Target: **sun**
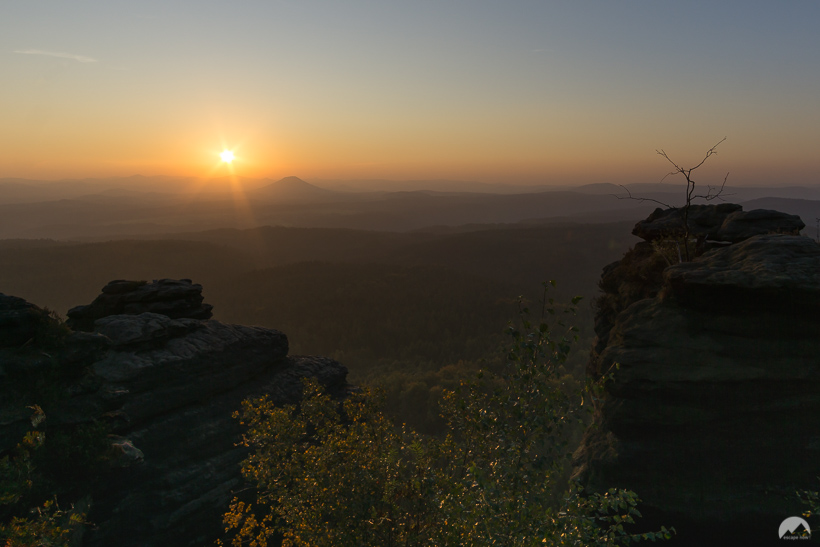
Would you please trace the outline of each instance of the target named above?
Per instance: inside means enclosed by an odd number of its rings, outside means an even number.
[[[231,163],[234,159],[234,154],[231,150],[226,150],[220,153],[221,160],[225,163]]]

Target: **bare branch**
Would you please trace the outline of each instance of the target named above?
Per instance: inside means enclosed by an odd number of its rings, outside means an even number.
[[[667,177],[679,174],[679,172],[675,171],[667,173],[661,180],[660,180],[658,184],[661,184]]]
[[[693,167],[684,168],[673,161],[663,149],[656,149],[656,153],[664,158],[673,166],[674,170],[666,174],[660,181],[661,184],[667,177],[681,173],[686,181],[685,204],[681,209],[683,229],[682,240],[686,262],[691,259],[689,245],[690,236],[689,215],[690,208],[694,199],[702,199],[708,202],[717,199],[722,199],[729,173],[728,172],[719,188],[708,185],[706,194],[695,194],[696,182],[692,177],[692,172],[702,166],[711,156],[716,154],[718,146],[728,138],[724,137],[708,150],[701,161]],[[662,202],[651,198],[634,197],[626,186],[620,185],[627,193],[627,197],[611,194],[618,199],[631,199],[637,201],[650,201],[664,206],[670,209],[678,209]],[[818,221],[818,232],[820,235],[820,221]],[[694,252],[697,252],[697,245]]]
[[[675,169],[675,170],[665,175],[661,181],[661,182],[670,175],[679,174],[683,174],[689,182],[691,172],[704,164],[709,157],[717,153],[716,148],[723,142],[728,139],[725,137],[707,151],[703,159],[696,165],[688,169],[684,169],[672,160],[663,149],[656,149],[656,153],[666,159]]]
[[[723,200],[722,197],[729,174],[728,171],[719,189],[714,193],[712,192],[715,188],[711,186],[707,186],[708,190],[706,195],[693,195],[691,199],[695,199],[699,198],[708,201],[720,198],[719,199]],[[725,194],[728,195],[735,195],[733,194]]]
[[[634,197],[626,186],[619,184],[627,193],[627,196],[619,196],[615,194],[609,194],[618,199],[629,199],[642,202],[647,201],[653,202],[668,208],[674,208],[672,206],[660,201],[650,198]]]
[[[675,171],[668,173],[664,178],[668,177],[667,176],[679,173],[683,173],[684,169],[677,165],[666,153],[663,149],[659,150],[656,149],[656,153],[666,159],[675,169]]]
[[[718,142],[718,143],[708,150],[705,156],[700,163],[693,167],[687,170],[690,172],[696,169],[705,163],[706,160],[712,155],[717,154],[716,150],[719,145],[727,139],[727,137],[725,137]]]

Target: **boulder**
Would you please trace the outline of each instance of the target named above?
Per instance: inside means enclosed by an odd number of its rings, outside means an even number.
[[[691,205],[688,212],[688,222],[690,237],[701,239],[736,243],[757,235],[772,234],[781,234],[798,235],[805,225],[799,216],[776,211],[759,209],[750,211],[743,211],[740,205],[725,203],[715,205]],[[637,223],[631,233],[647,241],[680,238],[684,234],[683,208],[662,209],[658,208],[646,219]]]
[[[820,487],[820,312],[820,245],[805,236],[768,234],[744,237],[740,242],[706,252],[691,262],[666,267],[660,275],[640,276],[634,272],[656,271],[657,258],[639,245],[618,263],[606,267],[601,286],[605,292],[595,329],[599,336],[587,372],[596,380],[608,372],[615,373],[595,411],[594,423],[575,455],[575,474],[590,491],[604,491],[612,487],[632,489],[642,498],[642,529],[674,525],[679,533],[675,545],[731,544],[768,545],[785,517],[804,511],[795,491]],[[774,217],[768,213],[743,217],[761,219],[762,227],[750,222],[746,234],[776,229],[764,219]],[[721,226],[735,222],[729,213]]]
[[[718,230],[709,238],[715,240],[736,243],[757,235],[772,234],[779,234],[798,235],[806,225],[799,216],[771,210],[758,209],[749,211],[737,211],[728,215]]]
[[[17,347],[24,345],[35,337],[38,329],[43,323],[47,312],[21,298],[0,293],[0,348]]]
[[[658,208],[646,219],[637,223],[631,233],[647,241],[679,237],[684,233],[683,208],[674,208],[664,209]],[[717,232],[729,215],[743,210],[741,205],[726,203],[722,203],[717,205],[690,205],[688,213],[689,234],[693,237],[706,237]]]
[[[189,279],[159,279],[150,283],[139,281],[115,280],[103,287],[102,292],[91,304],[75,307],[69,310],[67,324],[74,330],[92,331],[96,320],[112,315],[137,315],[148,312],[164,315],[173,319],[189,318],[194,319],[208,319],[212,317],[212,305],[203,304],[202,286],[194,283]]]
[[[154,303],[184,302],[201,305],[201,287],[188,281],[161,280],[152,284],[122,281],[109,283],[87,312],[73,313],[85,327],[90,319],[94,332],[60,331],[60,342],[46,352],[36,341],[20,348],[0,348],[20,361],[20,368],[13,368],[7,374],[22,382],[34,361],[58,369],[62,393],[47,410],[49,427],[72,429],[82,424],[107,423],[110,447],[109,464],[90,487],[91,506],[87,519],[94,524],[84,531],[83,546],[194,546],[212,544],[222,531],[221,519],[235,493],[244,487],[239,464],[249,453],[240,443],[242,428],[232,415],[248,397],[268,396],[275,404],[296,403],[301,397],[303,378],[316,378],[331,394],[341,397],[347,393],[346,368],[335,360],[319,357],[289,357],[287,335],[274,329],[226,324],[216,321],[139,310],[152,307]],[[0,382],[0,456],[11,450],[31,427],[31,411],[10,382]],[[19,298],[5,297],[5,308],[22,313],[23,320],[13,324],[20,334],[12,343],[31,338],[31,332],[15,325],[25,325],[25,314],[40,309]]]

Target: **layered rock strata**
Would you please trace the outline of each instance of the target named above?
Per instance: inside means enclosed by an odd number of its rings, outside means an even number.
[[[718,205],[691,205],[685,214],[683,208],[657,209],[645,220],[638,222],[633,230],[633,234],[647,241],[678,236],[684,232],[684,216],[686,216],[688,229],[690,236],[717,241],[738,242],[754,235],[777,233],[791,235],[798,235],[805,225],[799,216],[776,211],[759,209],[745,212],[739,204],[723,203]]]
[[[106,422],[114,458],[93,487],[89,520],[94,524],[85,531],[84,546],[178,546],[211,544],[221,531],[221,519],[235,490],[241,488],[240,463],[248,453],[238,443],[242,431],[232,414],[247,397],[267,395],[278,404],[297,402],[301,396],[302,378],[315,377],[333,394],[345,394],[347,369],[334,360],[318,357],[289,357],[287,336],[276,330],[187,317],[173,317],[152,311],[103,315],[97,310],[92,332],[67,333],[58,352],[44,352],[33,346],[7,348],[25,363],[44,353],[42,366],[64,367],[70,356],[78,373],[68,382],[58,403],[47,413],[50,425],[69,428],[82,424]],[[0,404],[0,454],[12,447],[29,427],[26,407]],[[96,302],[110,303],[109,296],[178,288],[187,295],[192,282],[163,280],[144,290],[145,284],[117,281],[115,287],[132,287],[126,292],[105,292]],[[39,309],[14,300],[15,310]],[[98,304],[97,309],[124,311],[119,305],[108,308]],[[149,303],[170,301],[148,299]],[[0,383],[0,396],[6,387]],[[16,369],[7,374],[23,373]]]
[[[804,512],[795,491],[820,488],[820,308],[820,245],[807,237],[784,235],[802,224],[779,214],[733,209],[720,224],[725,232],[732,224],[730,245],[708,251],[691,261],[667,267],[648,243],[640,243],[621,260],[604,270],[596,329],[599,337],[587,371],[595,378],[614,373],[596,410],[595,425],[576,454],[576,474],[592,491],[616,487],[634,489],[642,499],[647,525],[676,525],[679,535],[674,545],[771,544],[783,519]],[[769,220],[736,230],[740,218]],[[723,209],[703,212],[716,218],[731,208],[719,206]],[[653,217],[635,227],[643,236]],[[771,225],[772,217],[784,222]]]
[[[194,283],[189,279],[160,279],[152,282],[120,280],[111,281],[102,289],[102,293],[91,304],[74,307],[68,311],[68,326],[75,330],[92,331],[96,320],[107,316],[119,314],[136,315],[147,312],[162,314],[174,319],[187,318],[204,320],[212,317],[212,305],[203,304],[202,286]]]

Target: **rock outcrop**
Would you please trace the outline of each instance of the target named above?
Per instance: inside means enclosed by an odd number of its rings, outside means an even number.
[[[107,344],[101,337],[82,332],[72,333],[59,324],[49,311],[41,308],[21,298],[0,293],[0,380],[9,374],[46,369],[58,361],[64,368],[81,367],[100,356]]]
[[[596,427],[590,431],[576,454],[576,474],[592,491],[615,487],[634,489],[643,500],[644,525],[675,525],[679,534],[673,545],[770,544],[782,519],[803,512],[795,491],[820,488],[820,288],[820,245],[809,238],[789,234],[803,223],[769,211],[744,212],[723,205],[702,213],[719,227],[711,235],[732,233],[722,239],[734,244],[706,251],[692,261],[667,267],[649,243],[639,243],[619,262],[605,267],[596,330],[598,337],[587,372],[595,378],[615,371],[595,412]],[[644,228],[652,217],[635,228],[650,239]]]
[[[201,287],[188,281],[161,280],[153,283],[111,282],[91,305],[71,310],[75,326],[86,328],[93,317],[93,332],[65,333],[58,351],[42,352],[35,346],[9,348],[22,363],[44,354],[42,366],[64,367],[70,361],[76,373],[63,387],[64,393],[47,413],[50,425],[68,428],[91,423],[106,423],[114,456],[90,494],[93,501],[88,519],[95,525],[85,531],[84,546],[177,546],[210,544],[220,533],[222,516],[235,490],[241,486],[240,463],[248,451],[237,444],[242,431],[232,414],[247,397],[267,395],[278,404],[297,402],[301,395],[301,378],[316,377],[332,394],[345,394],[347,368],[328,358],[288,356],[288,337],[274,329],[226,324],[196,317],[210,314],[210,306],[201,306]],[[26,405],[6,405],[14,398],[8,397],[0,405],[0,454],[12,447],[30,427]],[[40,313],[37,308],[21,300],[0,300],[0,321],[4,304],[14,312]],[[21,334],[26,320],[20,319],[21,327],[12,327],[15,345],[32,333]],[[8,387],[0,384],[0,397]]]
[[[724,203],[717,205],[691,205],[686,214],[690,237],[717,241],[738,242],[754,235],[758,235],[775,233],[797,235],[806,226],[799,216],[776,211],[759,209],[746,212],[742,210],[742,206],[729,203]],[[633,230],[633,234],[647,241],[679,236],[684,232],[684,208],[661,209],[657,208],[646,220],[638,222]]]
[[[161,314],[174,319],[187,318],[204,320],[212,317],[212,305],[203,304],[202,286],[194,283],[189,279],[160,279],[153,282],[120,280],[111,281],[102,289],[102,293],[91,304],[74,307],[68,311],[68,326],[75,330],[92,331],[96,320],[107,316],[120,314],[137,315],[147,312]]]
[[[4,348],[21,346],[35,337],[38,328],[47,313],[34,305],[21,298],[0,293],[0,348]]]

